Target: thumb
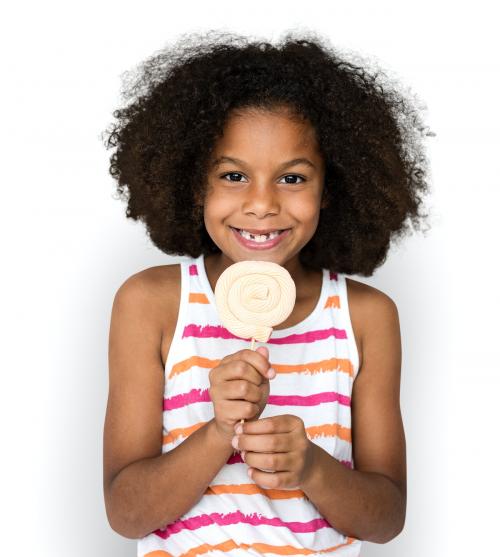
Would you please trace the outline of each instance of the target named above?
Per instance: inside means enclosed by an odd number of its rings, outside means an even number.
[[[269,351],[267,347],[265,346],[260,346],[255,350],[258,351],[260,353],[267,359],[269,358]]]

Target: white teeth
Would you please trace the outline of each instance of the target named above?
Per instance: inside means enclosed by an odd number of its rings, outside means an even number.
[[[237,231],[241,234],[240,235],[249,240],[251,240],[257,242],[264,242],[277,237],[280,233],[280,231],[271,232],[271,233],[263,235],[255,235],[248,232],[244,230],[239,230]]]

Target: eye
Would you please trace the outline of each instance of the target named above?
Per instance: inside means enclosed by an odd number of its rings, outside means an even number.
[[[286,179],[286,183],[292,185],[301,183],[305,180],[302,176],[291,174],[285,176],[281,179],[293,178],[297,178],[302,181],[302,182],[296,182],[298,181],[293,182]],[[226,179],[227,176],[234,177],[238,177],[244,176],[240,173],[236,172],[228,172],[230,173],[223,174],[220,178]],[[232,178],[225,181],[234,181],[239,182],[242,180],[235,179],[237,180],[233,180]]]
[[[283,177],[284,178],[298,178],[303,181],[305,181],[306,180],[302,177],[298,175],[295,175],[291,174]],[[286,181],[286,183],[291,184],[298,184],[302,182],[294,182]]]
[[[230,172],[225,174],[224,174],[220,177],[224,179],[227,177],[225,176],[232,176],[230,177],[239,176],[244,176],[240,173],[236,172]],[[241,180],[234,180],[230,179],[225,181],[234,181],[238,182]]]

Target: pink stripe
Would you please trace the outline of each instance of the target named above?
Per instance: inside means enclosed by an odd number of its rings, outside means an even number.
[[[182,338],[188,337],[205,338],[239,339],[242,338],[236,336],[228,331],[227,329],[221,326],[217,326],[209,325],[204,326],[195,324],[191,324],[185,326],[183,333]],[[245,340],[252,340],[250,339],[242,339]]]
[[[306,396],[294,395],[269,395],[268,400],[268,404],[279,406],[316,406],[322,403],[333,402],[337,402],[342,405],[349,406],[351,401],[350,397],[342,394],[331,391],[327,391]],[[179,394],[168,398],[164,398],[163,407],[163,411],[178,409],[193,403],[204,402],[210,402],[211,400],[208,389],[193,389],[188,392]]]
[[[213,524],[227,526],[237,524],[249,524],[253,526],[265,525],[269,525],[277,527],[284,527],[293,532],[300,533],[306,533],[315,532],[323,528],[331,528],[331,526],[324,518],[318,518],[305,522],[286,522],[277,517],[268,518],[258,513],[247,515],[238,510],[234,512],[225,514],[217,513],[204,514],[192,517],[182,520],[179,519],[172,523],[167,525],[164,529],[157,529],[153,533],[164,539],[183,530],[188,530],[192,531],[199,528]]]
[[[345,330],[332,327],[331,328],[305,332],[300,334],[293,334],[280,338],[275,338],[271,337],[268,341],[269,344],[277,344],[281,345],[303,343],[311,343],[317,341],[326,339],[332,336],[337,339],[347,339],[347,335]],[[244,340],[249,342],[251,339],[236,336],[230,332],[223,326],[189,324],[185,326],[183,333],[182,338],[190,337],[203,338],[238,339]]]
[[[287,405],[292,406],[314,406],[328,402],[338,402],[343,405],[349,406],[351,401],[350,397],[331,391],[329,391],[306,396],[294,395],[269,395],[268,399],[268,403],[279,406],[283,406]]]
[[[244,462],[241,456],[241,453],[239,452],[234,453],[234,451],[232,455],[231,455],[226,463],[227,464],[235,464],[242,463]]]
[[[193,265],[189,265],[189,274],[192,275],[198,275],[198,271],[197,266],[196,264],[191,264]]]
[[[332,336],[337,339],[347,339],[347,335],[345,330],[332,327],[331,328],[305,332],[300,334],[293,334],[280,338],[270,338],[267,343],[281,345],[285,344],[310,343],[326,339]]]
[[[186,393],[182,393],[168,398],[164,398],[163,403],[163,411],[178,409],[189,405],[193,403],[204,402],[210,402],[211,400],[208,389],[193,389]]]

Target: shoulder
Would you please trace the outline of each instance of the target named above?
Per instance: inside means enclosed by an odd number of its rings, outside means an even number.
[[[363,317],[367,317],[378,311],[387,311],[392,312],[397,311],[397,307],[393,299],[386,293],[368,284],[346,277],[346,284],[348,292],[350,306],[356,306],[356,312],[361,313]]]
[[[357,342],[360,359],[360,369],[362,364],[364,348],[368,341],[370,336],[377,333],[377,328],[390,326],[395,327],[399,327],[399,321],[397,305],[391,297],[382,291],[372,286],[357,280],[346,277],[346,284],[349,306],[350,315],[354,332]]]
[[[125,319],[141,322],[145,337],[148,328],[154,337],[160,339],[160,353],[163,366],[166,360],[177,321],[181,292],[181,266],[178,262],[174,264],[153,266],[140,271],[127,278],[117,290],[113,304],[113,314],[119,315],[123,314]]]
[[[151,318],[157,318],[159,326],[173,310],[172,303],[180,297],[181,277],[180,264],[169,264],[149,267],[131,275],[120,285],[116,292],[113,304],[115,306],[134,307],[138,310],[142,309],[148,312]]]
[[[116,297],[158,301],[164,299],[164,294],[170,292],[173,287],[180,286],[180,264],[172,264],[170,265],[162,265],[150,267],[137,272],[127,278],[119,287],[116,293]]]
[[[135,293],[136,295],[153,296],[163,289],[175,285],[180,280],[180,264],[171,264],[169,265],[162,265],[154,266],[141,270],[127,278],[119,287],[118,292],[122,292]]]

